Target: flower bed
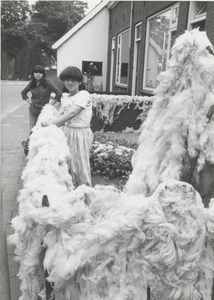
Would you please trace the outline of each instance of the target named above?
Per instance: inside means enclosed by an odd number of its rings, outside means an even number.
[[[108,180],[114,178],[121,178],[122,185],[125,183],[128,177],[132,170],[131,159],[133,154],[138,147],[138,143],[131,141],[125,138],[120,139],[113,136],[103,135],[102,133],[96,132],[90,158],[91,168],[92,175],[101,175]]]

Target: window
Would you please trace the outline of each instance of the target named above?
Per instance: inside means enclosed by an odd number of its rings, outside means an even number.
[[[126,31],[118,35],[117,42],[117,58],[116,77],[116,83],[119,84],[126,86],[127,86],[128,78],[129,58],[129,30]]]
[[[157,87],[158,83],[157,79],[157,75],[161,72],[166,70],[166,64],[170,56],[170,50],[174,43],[177,35],[177,26],[179,9],[179,5],[175,5],[169,9],[154,16],[148,19],[147,24],[147,33],[146,50],[145,59],[144,76],[143,89],[147,89],[149,91],[153,91],[153,89]]]
[[[140,23],[136,25],[135,28],[135,40],[136,42],[141,40],[141,35],[142,27],[142,23]]]
[[[205,30],[205,26],[207,10],[207,2],[203,1],[199,1],[195,2],[190,2],[189,17],[188,30],[191,30],[195,28],[199,28],[200,31],[204,31]]]
[[[140,53],[140,43],[141,39],[142,23],[139,23],[135,25],[135,39],[134,48],[133,63],[133,67],[132,84],[132,95],[136,95],[138,92],[138,77],[139,73]]]
[[[102,76],[102,70],[103,64],[102,62],[88,61],[82,61],[82,71],[83,75],[85,73],[93,72],[94,76]]]
[[[114,91],[113,90],[113,73],[115,62],[115,48],[116,38],[114,37],[112,38],[111,53],[111,65],[110,80],[110,92]]]

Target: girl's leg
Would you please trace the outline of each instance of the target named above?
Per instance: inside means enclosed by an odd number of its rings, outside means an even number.
[[[37,121],[38,115],[33,113],[33,112],[29,110],[29,116],[30,130],[35,126]]]

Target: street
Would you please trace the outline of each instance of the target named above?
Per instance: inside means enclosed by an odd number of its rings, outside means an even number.
[[[20,296],[20,281],[17,276],[19,269],[19,263],[14,261],[15,253],[14,255],[15,246],[7,243],[6,237],[13,233],[10,222],[16,215],[18,211],[17,195],[23,186],[21,176],[23,169],[26,165],[26,158],[24,154],[21,142],[27,138],[29,134],[28,105],[21,97],[21,90],[26,86],[27,82],[7,81],[1,81],[1,251],[1,279],[0,283],[1,287],[0,292],[0,299],[5,300],[17,300]]]
[[[27,107],[27,103],[22,100],[21,93],[22,89],[26,86],[28,82],[26,81],[8,81],[4,80],[6,81],[1,81],[1,120],[2,120],[7,116],[12,113],[23,105],[26,105],[26,109]]]

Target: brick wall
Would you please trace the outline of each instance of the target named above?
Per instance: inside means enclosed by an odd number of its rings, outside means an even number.
[[[142,122],[139,118],[137,121],[137,119],[141,113],[144,119],[145,119],[155,99],[154,97],[141,97],[125,95],[119,95],[97,94],[92,94],[91,99],[93,106],[93,115],[92,119],[91,124],[92,131],[100,131],[102,128],[105,131],[109,131],[120,132],[126,129],[126,127],[130,127],[136,130],[139,129]]]
[[[131,5],[131,1],[119,1],[118,3],[110,13],[110,38],[127,29],[130,27],[130,15]]]
[[[108,57],[109,61],[110,62],[111,56],[111,43],[112,37],[116,36],[115,53],[114,61],[115,61],[114,71],[113,72],[113,82],[115,82],[116,66],[117,45],[117,35],[122,32],[130,28],[130,17],[131,5],[131,1],[119,1],[117,5],[110,11],[110,21],[109,42],[109,46],[108,53],[109,53]],[[113,87],[113,92],[116,92],[127,93],[127,88],[122,87],[114,84]],[[112,79],[108,78],[107,85],[107,90],[111,89],[110,88],[110,80],[112,80]],[[108,74],[110,74],[110,64],[109,62],[108,67]]]
[[[128,127],[134,128],[136,130],[140,128],[141,122],[140,120],[136,120],[139,115],[140,115],[141,111],[142,110],[136,109],[134,109],[135,105],[131,104],[129,108],[124,108],[117,119],[115,119],[112,125],[105,125],[103,121],[97,118],[95,109],[93,112],[93,115],[91,123],[91,128],[93,132],[95,131],[99,131],[103,128],[105,132],[108,131],[120,132]],[[118,110],[118,109],[115,109],[115,111],[114,115],[115,117]]]
[[[146,18],[150,17],[155,14],[171,6],[176,3],[178,3],[175,1],[145,1],[146,5],[145,4],[146,12]]]
[[[213,1],[209,1],[211,2],[208,2],[207,6],[207,10],[206,25],[205,25],[208,38],[209,38],[211,43],[214,45],[214,3]]]
[[[178,21],[177,32],[177,36],[178,36],[184,33],[187,28],[188,19],[189,7],[190,3],[187,1],[180,1],[179,4],[179,10]]]

